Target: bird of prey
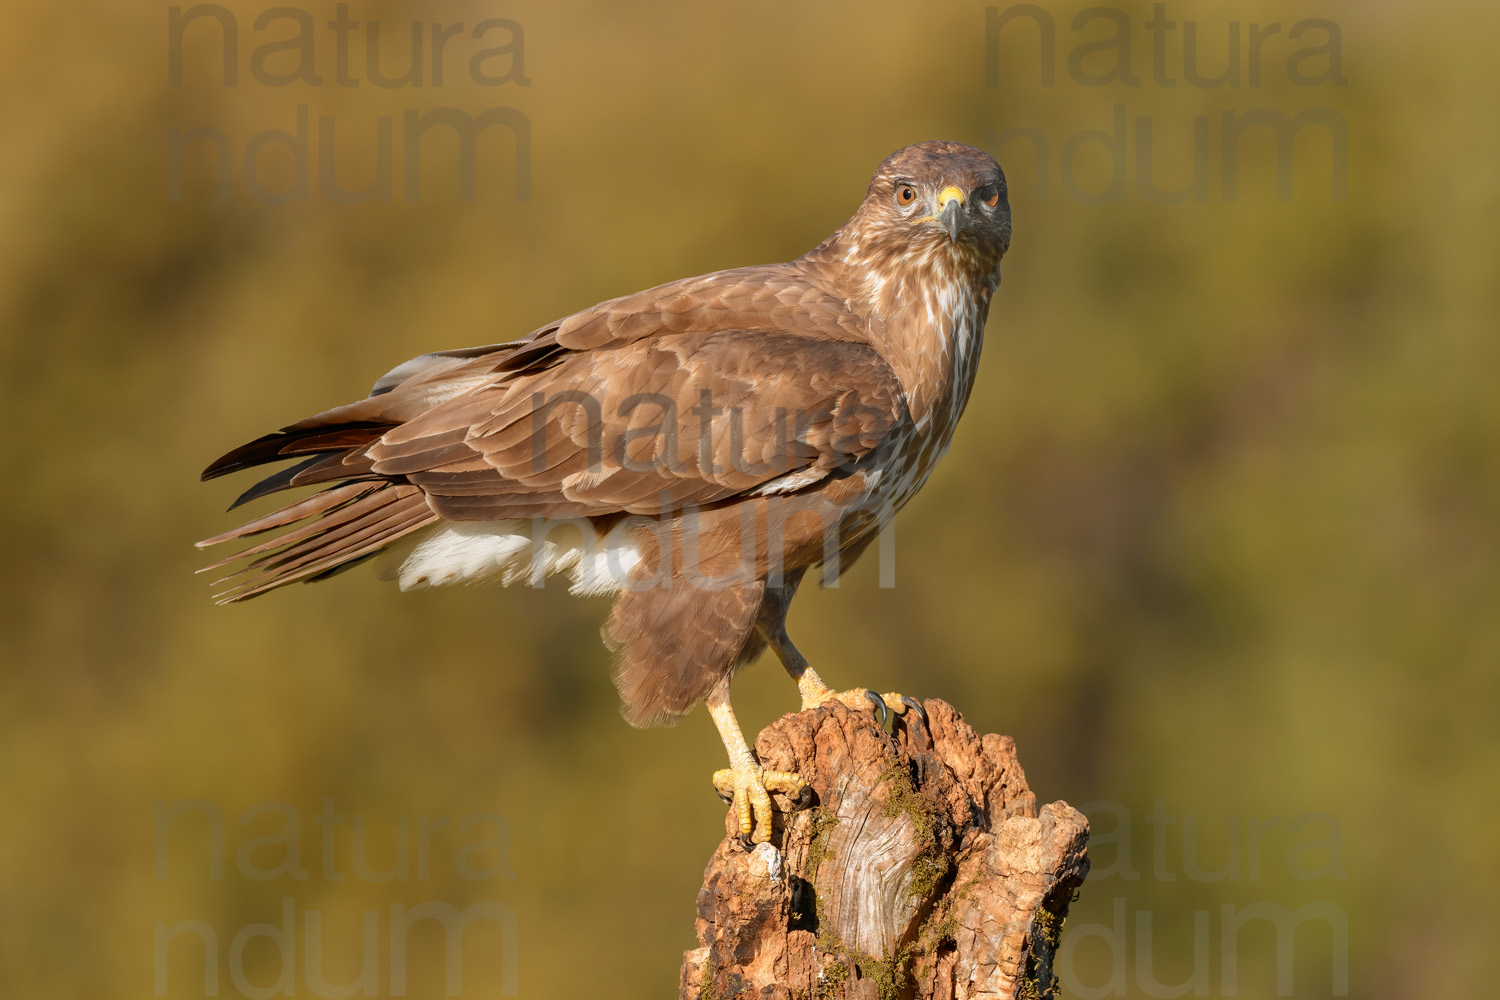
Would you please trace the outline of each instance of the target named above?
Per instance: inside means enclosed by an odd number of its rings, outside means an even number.
[[[798,684],[803,710],[837,699],[852,707],[911,711],[909,697],[830,688],[793,646],[784,629],[788,606],[807,569],[845,570],[924,483],[947,447],[972,391],[985,322],[1012,232],[1005,177],[990,155],[961,143],[936,141],[904,147],[881,162],[854,216],[813,250],[791,262],[739,268],[681,280],[591,306],[507,343],[421,355],[379,378],[367,398],[306,418],[234,449],[205,469],[204,480],[288,458],[298,460],[251,487],[235,504],[306,484],[322,490],[200,544],[255,541],[210,569],[247,559],[220,602],[241,601],[291,582],[320,580],[375,556],[403,589],[497,579],[507,583],[569,573],[574,594],[617,594],[602,635],[617,657],[613,676],[632,725],[671,723],[705,700],[730,758],[713,783],[738,814],[742,840],[761,843],[771,835],[771,791],[806,797],[800,776],[761,769],[730,708],[730,680],[736,670],[770,647]]]

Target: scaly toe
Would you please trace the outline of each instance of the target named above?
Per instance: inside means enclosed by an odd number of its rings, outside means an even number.
[[[786,795],[794,800],[800,799],[809,788],[805,781],[796,773],[767,770],[763,772],[764,787],[769,791],[779,792]]]
[[[785,794],[800,802],[809,790],[802,778],[795,773],[765,770],[757,767],[722,769],[715,772],[712,781],[719,796],[726,801],[737,815],[739,828],[738,839],[748,848],[770,840],[772,822],[772,803],[768,791],[775,791]]]
[[[712,774],[712,782],[718,795],[725,804],[732,804],[734,800],[734,783],[733,778],[734,772],[730,769],[720,769]]]
[[[842,692],[830,690],[820,696],[814,696],[813,700],[804,699],[803,710],[814,708],[832,701],[838,701],[853,710],[869,710],[877,714],[882,727],[884,726],[889,714],[887,699],[872,690],[864,688],[853,688]]]

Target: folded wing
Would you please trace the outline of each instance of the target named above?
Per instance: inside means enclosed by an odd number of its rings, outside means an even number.
[[[301,459],[250,488],[236,503],[297,486],[333,483],[324,492],[200,544],[239,540],[282,528],[284,532],[245,551],[248,578],[222,597],[237,601],[298,579],[322,578],[437,520],[670,514],[690,504],[717,504],[760,493],[808,489],[847,472],[878,447],[906,412],[901,387],[882,357],[858,337],[858,323],[839,303],[802,278],[791,264],[707,275],[604,303],[508,344],[421,356],[382,377],[368,398],[298,422],[227,453],[204,472],[204,479],[287,458]]]

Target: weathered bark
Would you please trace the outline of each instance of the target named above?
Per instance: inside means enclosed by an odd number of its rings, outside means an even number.
[[[887,735],[870,715],[837,704],[781,718],[760,734],[755,748],[764,767],[801,773],[815,791],[813,807],[799,811],[777,794],[773,841],[748,852],[737,840],[733,817],[726,817],[726,836],[709,863],[697,902],[699,948],[686,953],[680,981],[683,1000],[892,1000],[960,1000],[1049,996],[1056,991],[1050,964],[1070,901],[1088,871],[1086,818],[1064,802],[1037,807],[1008,736],[978,736],[949,704],[927,700],[928,727],[910,711]]]

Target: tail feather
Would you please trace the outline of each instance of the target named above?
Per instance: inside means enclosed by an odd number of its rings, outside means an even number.
[[[320,580],[369,558],[396,540],[440,519],[421,488],[399,476],[374,473],[367,451],[383,435],[488,378],[514,350],[529,344],[536,336],[520,342],[425,355],[399,366],[376,383],[370,397],[316,414],[233,449],[210,464],[200,476],[204,481],[288,458],[302,459],[265,477],[238,497],[230,509],[270,494],[302,486],[332,483],[321,491],[198,544],[200,548],[279,532],[199,571],[215,570],[246,559],[244,566],[219,582],[239,581],[216,597],[222,603],[241,601],[297,580]]]
[[[345,563],[382,549],[395,539],[429,522],[431,518],[425,512],[405,509],[385,512],[370,523],[344,528],[293,547],[264,562],[257,560],[247,568],[251,570],[265,568],[264,573],[240,587],[232,599],[239,600],[308,576],[320,574]]]
[[[206,548],[229,541],[245,538],[281,527],[299,520],[326,512],[373,487],[367,482],[352,482],[328,488],[302,500],[278,509],[230,530],[196,543],[197,548]]]
[[[242,567],[214,583],[233,585],[215,596],[219,604],[242,601],[295,581],[321,579],[374,555],[399,538],[438,519],[419,488],[389,477],[372,475],[366,448],[395,424],[388,418],[394,413],[404,417],[402,399],[398,396],[342,406],[299,422],[235,448],[208,466],[201,476],[205,480],[291,457],[309,456],[262,479],[238,497],[230,509],[267,495],[301,486],[334,483],[314,495],[197,544],[201,548],[282,530],[200,570],[213,571],[246,559]]]
[[[218,603],[236,603],[298,580],[327,576],[343,566],[372,555],[398,539],[438,520],[420,489],[406,484],[366,483],[343,484],[324,491],[309,500],[332,497],[332,505],[307,507],[305,501],[276,512],[261,521],[273,520],[279,523],[258,528],[256,521],[199,545],[207,545],[239,538],[309,518],[307,522],[206,568],[223,567],[241,558],[250,558],[245,567],[217,582],[223,583],[259,571],[259,575],[243,580],[215,596]],[[307,511],[299,516],[291,512],[298,508]]]
[[[370,512],[373,506],[379,507],[379,484],[359,483],[350,485],[362,488],[348,491],[336,504],[318,512],[289,520],[277,527],[303,520],[302,524],[290,530],[253,545],[199,570],[204,573],[225,566],[239,559],[260,555],[329,531]],[[219,539],[227,541],[240,536],[232,533]],[[318,496],[342,490],[341,486]],[[374,506],[370,503],[372,494],[376,494]]]

